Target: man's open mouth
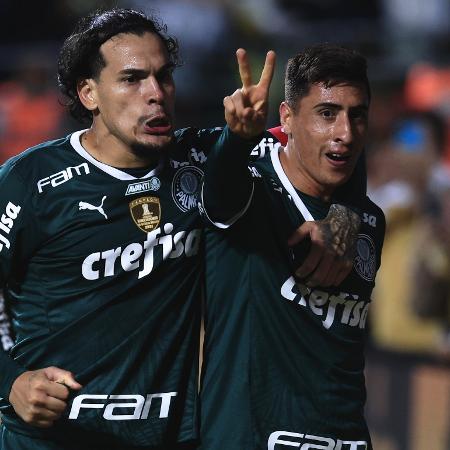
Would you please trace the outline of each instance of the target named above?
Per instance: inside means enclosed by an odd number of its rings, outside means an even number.
[[[330,159],[337,162],[344,162],[349,160],[351,156],[349,153],[345,154],[341,153],[330,152],[325,155]]]
[[[167,117],[156,117],[146,121],[144,124],[145,131],[150,134],[159,135],[165,135],[171,132],[172,126],[170,122]]]

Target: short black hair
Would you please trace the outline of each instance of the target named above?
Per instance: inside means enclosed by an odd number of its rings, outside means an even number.
[[[369,101],[371,95],[367,72],[367,61],[363,56],[354,50],[343,47],[338,45],[326,43],[322,43],[306,48],[304,51],[289,59],[285,73],[285,99],[289,106],[295,111],[299,100],[307,95],[312,85],[322,83],[327,87],[334,86],[341,83],[358,84],[362,84],[367,90]]]
[[[84,123],[92,121],[92,112],[86,109],[79,99],[77,92],[77,83],[83,78],[97,78],[106,63],[100,51],[101,45],[112,37],[121,33],[130,33],[140,36],[147,32],[153,33],[160,37],[168,52],[170,60],[177,67],[180,63],[178,53],[178,43],[176,39],[168,35],[166,25],[162,24],[156,16],[148,16],[138,10],[115,8],[108,10],[98,10],[80,19],[71,35],[65,40],[61,49],[58,60],[58,84],[61,91],[66,98],[65,104],[74,118]]]

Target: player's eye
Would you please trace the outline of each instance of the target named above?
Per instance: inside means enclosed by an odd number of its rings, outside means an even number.
[[[127,76],[124,80],[128,83],[135,83],[137,81],[137,77],[133,75],[129,75],[131,76]]]
[[[330,109],[323,109],[319,111],[319,114],[325,119],[331,119],[335,118],[336,114],[334,110]]]
[[[139,81],[139,77],[135,74],[126,74],[122,79],[123,82],[129,84],[133,84]]]

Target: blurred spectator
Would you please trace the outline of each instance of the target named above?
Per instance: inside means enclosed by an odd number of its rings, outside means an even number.
[[[412,263],[412,281],[413,279],[411,302],[413,310],[419,317],[432,320],[440,327],[435,343],[437,354],[450,361],[450,176],[447,180],[437,183],[429,195],[429,207],[419,225],[418,233],[414,248],[414,257]]]
[[[65,116],[65,112],[58,100],[58,95],[56,91],[56,81],[51,78],[49,73],[51,69],[46,62],[46,58],[41,55],[25,55],[18,66],[17,70],[12,79],[0,84],[0,163],[31,146],[56,137],[61,134],[62,122]]]
[[[439,67],[421,62],[413,65],[410,69],[407,74],[405,85],[405,99],[406,105],[410,108],[423,111],[430,110],[436,110],[446,119],[447,141],[445,152],[445,161],[450,167],[450,67]]]
[[[384,348],[392,350],[428,353],[437,351],[437,336],[441,335],[444,318],[422,313],[417,315],[418,308],[417,295],[422,294],[422,288],[418,283],[425,285],[425,280],[417,279],[417,268],[414,264],[420,256],[424,256],[425,260],[433,259],[436,252],[422,240],[429,234],[424,225],[425,206],[432,192],[435,199],[442,191],[441,187],[447,185],[450,189],[450,175],[442,160],[445,144],[445,122],[437,114],[427,111],[412,111],[404,114],[394,125],[391,137],[383,146],[369,153],[368,168],[369,195],[386,213],[387,227],[381,267],[377,279],[371,316],[372,331],[375,343]],[[435,311],[437,307],[430,304],[429,308]]]

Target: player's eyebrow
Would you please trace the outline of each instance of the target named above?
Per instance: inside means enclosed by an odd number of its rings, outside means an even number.
[[[130,74],[142,76],[146,76],[149,72],[148,70],[134,67],[131,67],[120,70],[119,73],[121,75],[125,75]],[[172,62],[168,62],[161,67],[156,71],[156,75],[160,74],[165,72],[174,70],[177,66]]]
[[[335,109],[341,109],[343,105],[330,102],[322,102],[315,105],[314,108],[320,108],[325,107]],[[361,104],[353,106],[348,109],[352,110],[364,110],[368,111],[369,107],[366,103],[361,103]]]

